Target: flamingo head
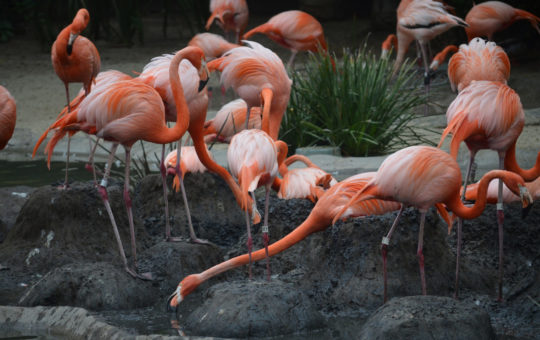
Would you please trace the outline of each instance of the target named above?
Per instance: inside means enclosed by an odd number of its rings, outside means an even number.
[[[183,300],[183,299],[199,286],[202,282],[198,274],[193,274],[186,277],[178,284],[177,288],[169,297],[167,301],[167,310],[176,312],[178,306]]]
[[[90,18],[89,12],[83,8],[78,11],[70,26],[71,28],[69,37],[68,41],[67,50],[68,55],[71,55],[74,41],[87,26],[89,22]]]
[[[522,217],[525,218],[528,214],[532,207],[533,203],[533,199],[530,193],[527,188],[524,185],[518,184],[519,191],[520,195],[519,195],[522,202],[523,211],[522,213]]]

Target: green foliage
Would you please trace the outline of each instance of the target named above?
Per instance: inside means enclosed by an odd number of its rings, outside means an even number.
[[[415,118],[414,109],[426,102],[425,97],[414,82],[414,74],[411,70],[412,63],[405,63],[395,76],[392,75],[392,64],[386,59],[380,59],[364,47],[353,53],[345,50],[341,60],[336,60],[335,70],[330,56],[320,55],[312,55],[304,70],[293,71],[293,84],[288,109],[282,123],[280,139],[285,141],[293,148],[312,145],[328,145],[340,148],[343,155],[354,156],[380,155],[406,145],[416,144],[420,141],[424,142],[420,136],[416,134],[409,123]]]

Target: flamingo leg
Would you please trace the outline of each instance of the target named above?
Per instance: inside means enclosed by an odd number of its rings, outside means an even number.
[[[67,150],[66,155],[65,177],[64,183],[62,187],[62,189],[66,189],[69,187],[68,180],[69,159],[70,155],[70,147],[71,135],[68,134]]]
[[[465,198],[467,186],[471,180],[471,174],[474,167],[474,162],[476,151],[471,151],[470,149],[470,156],[465,179],[463,187],[463,191],[461,196],[461,200],[465,202]]]
[[[171,231],[169,213],[168,198],[168,190],[166,180],[166,168],[164,163],[165,157],[165,144],[162,145],[162,150],[160,166],[160,171],[162,179],[163,194],[165,209],[165,225],[166,241],[179,241],[179,239],[173,238],[171,236]]]
[[[384,303],[388,302],[387,301],[387,255],[389,242],[392,235],[394,231],[398,224],[400,218],[404,209],[404,205],[402,204],[398,213],[387,235],[383,239],[381,243],[381,250],[383,261],[383,289]]]
[[[421,211],[421,220],[419,230],[418,246],[417,251],[417,255],[419,262],[421,281],[422,289],[422,293],[423,295],[427,295],[425,276],[424,262],[423,247],[423,241],[424,227],[425,221],[426,211]]]
[[[288,69],[292,69],[295,57],[298,52],[299,51],[293,50],[292,51],[291,56],[287,64]]]
[[[429,64],[426,45],[427,44],[421,43],[419,43],[422,54],[423,61],[424,65],[424,83],[426,96],[426,100],[428,100],[429,93],[430,89],[430,83]],[[429,114],[428,109],[428,105],[426,101],[425,108],[425,115]]]
[[[460,256],[462,244],[462,228],[463,222],[462,218],[458,218],[457,235],[457,240],[456,261],[455,280],[455,284],[454,299],[458,299],[459,281],[459,276],[460,260]]]
[[[249,275],[249,279],[253,278],[252,277],[252,244],[251,227],[251,223],[248,211],[246,208],[245,213],[246,222],[247,230],[247,244],[249,260],[249,265],[248,269]]]
[[[94,163],[94,155],[96,151],[97,147],[99,143],[99,138],[97,138],[95,145],[92,147],[89,156],[89,158],[85,167],[87,170],[92,172],[94,180],[94,184],[96,187],[98,186],[97,181],[96,171]],[[91,139],[90,142],[91,144]]]
[[[267,185],[266,187],[265,204],[265,208],[264,223],[262,227],[262,236],[265,249],[266,257],[267,276],[267,280],[270,281],[270,260],[268,251],[269,237],[268,219],[269,205],[270,186]]]
[[[250,115],[251,106],[248,106],[246,113],[246,119],[245,130],[248,130],[249,119]]]
[[[501,302],[503,301],[503,296],[502,292],[503,286],[504,264],[503,234],[504,215],[502,193],[503,195],[503,183],[499,178],[498,183],[498,190],[497,213],[498,232],[499,240],[499,263],[498,292],[498,301]],[[499,169],[504,169],[504,152],[499,154]]]

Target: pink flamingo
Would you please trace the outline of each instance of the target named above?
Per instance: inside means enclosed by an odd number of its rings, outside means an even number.
[[[385,39],[381,45],[381,58],[387,58],[389,55],[391,50],[397,50],[397,38],[395,34],[389,34],[386,39]]]
[[[174,127],[168,128],[165,121],[165,108],[158,92],[152,87],[136,79],[117,82],[112,84],[100,92],[92,91],[81,103],[78,108],[60,119],[53,126],[56,130],[54,137],[48,143],[46,149],[49,164],[52,152],[57,142],[69,131],[82,131],[93,134],[113,143],[111,154],[99,190],[110,218],[126,271],[135,277],[146,279],[149,276],[136,274],[136,249],[131,199],[129,195],[130,151],[133,144],[138,140],[145,140],[153,143],[166,144],[180,139],[187,130],[189,122],[189,110],[184,95],[183,89],[178,70],[180,63],[183,59],[188,59],[200,73],[205,73],[201,63],[204,59],[203,51],[195,47],[187,47],[175,54],[170,64],[169,71],[174,101],[176,105],[176,123]],[[113,214],[109,202],[106,188],[114,153],[119,143],[126,149],[126,158],[124,196],[129,221],[133,259],[133,268],[129,268]]]
[[[262,130],[268,133],[273,139],[277,141],[282,118],[288,104],[292,81],[288,76],[282,61],[275,53],[256,42],[244,41],[249,47],[240,47],[230,50],[223,56],[208,63],[209,71],[217,70],[221,72],[221,82],[226,88],[231,87],[248,104],[248,112],[254,107],[263,104],[262,121]],[[246,119],[246,126],[250,121]]]
[[[245,129],[246,122],[247,104],[243,99],[236,99],[224,105],[216,114],[214,118],[205,122],[204,127],[205,142],[210,142],[216,140],[222,142],[229,143],[232,137],[237,133]],[[250,113],[248,129],[261,129],[261,111],[260,107],[251,108]]]
[[[463,44],[459,47],[459,51],[453,55],[449,62],[448,69],[448,75],[453,92],[457,89],[459,92],[466,87],[474,80],[484,80],[497,81],[506,84],[510,74],[510,62],[508,57],[504,50],[493,42],[488,42],[480,38],[474,38],[468,44]]]
[[[540,199],[540,176],[537,179],[531,182],[527,182],[524,184],[534,200]],[[489,185],[487,192],[487,202],[491,204],[497,203],[498,197],[498,184],[492,181]],[[505,185],[503,185],[503,190],[502,199],[504,203],[516,202],[520,200],[520,197],[516,195]],[[479,183],[475,183],[467,186],[465,198],[473,201],[478,199]]]
[[[313,16],[305,12],[297,10],[290,10],[278,14],[272,17],[268,22],[254,28],[244,34],[242,39],[249,39],[253,34],[260,33],[267,35],[272,40],[286,48],[291,50],[292,54],[287,64],[290,68],[298,51],[327,52],[327,47],[322,26]]]
[[[465,20],[470,27],[465,28],[469,41],[476,37],[486,37],[492,41],[494,33],[505,29],[518,20],[527,20],[531,23],[532,27],[540,33],[539,23],[540,18],[529,12],[515,8],[503,2],[497,1],[487,1],[479,4],[475,4],[467,14]]]
[[[70,111],[69,83],[82,82],[86,96],[90,92],[92,84],[100,70],[100,57],[97,49],[91,41],[79,34],[87,27],[90,19],[89,12],[83,8],[78,11],[71,24],[64,28],[58,35],[52,46],[51,53],[51,58],[54,70],[65,86],[68,112]],[[67,155],[65,174],[64,188],[68,188],[68,171],[70,148],[70,138],[68,138]]]
[[[3,150],[11,138],[13,134],[16,122],[16,104],[14,99],[6,88],[0,85],[0,150]]]
[[[221,56],[226,52],[232,49],[241,46],[237,44],[231,43],[226,40],[221,36],[217,34],[209,33],[198,33],[189,41],[188,46],[196,46],[202,49],[205,55],[207,61],[212,60]]]
[[[442,51],[435,55],[429,67],[432,72],[437,70],[438,68],[444,61],[448,55],[448,54],[452,54],[458,51],[458,50],[457,46],[453,45],[447,45]]]
[[[381,199],[399,202],[406,206],[412,206],[417,208],[421,215],[417,255],[418,255],[423,294],[426,295],[423,249],[423,237],[425,218],[428,209],[435,205],[444,218],[446,211],[442,204],[456,215],[462,218],[472,219],[478,217],[484,209],[486,204],[486,192],[488,183],[495,178],[501,178],[513,192],[520,196],[525,207],[532,203],[532,199],[526,188],[523,179],[516,174],[506,171],[495,170],[486,174],[480,181],[479,198],[472,207],[465,206],[460,198],[461,174],[458,164],[449,154],[437,148],[425,146],[413,146],[398,151],[386,158],[371,181],[356,193],[334,218],[334,224],[342,214],[346,214],[351,205],[370,199]],[[387,298],[386,289],[386,260],[387,248],[391,236],[398,223],[402,210],[400,210],[387,236],[383,238],[382,246],[384,285],[384,302]],[[451,219],[446,218],[451,229]]]
[[[168,299],[168,307],[175,308],[202,283],[219,274],[234,268],[275,255],[286,250],[315,232],[321,232],[331,225],[334,218],[358,191],[362,189],[375,173],[364,173],[347,178],[329,189],[318,201],[304,222],[283,238],[268,247],[268,254],[262,249],[252,253],[235,257],[212,267],[200,273],[186,276],[179,284],[176,290]],[[340,218],[344,219],[372,215],[381,215],[399,209],[401,204],[396,202],[374,199],[360,202],[353,202]]]
[[[253,194],[254,190],[261,186],[265,186],[266,191],[264,221],[262,228],[263,240],[267,253],[269,240],[268,231],[268,208],[270,188],[278,172],[278,167],[285,159],[288,149],[286,144],[281,141],[274,141],[265,131],[254,129],[241,131],[232,138],[227,154],[228,165],[233,176],[237,178],[244,198],[242,204],[242,208],[245,212],[248,239],[247,244],[249,256],[251,257],[252,247],[252,242],[250,222],[247,207],[248,203],[249,193]],[[267,278],[270,279],[270,273],[269,260],[267,260]],[[252,277],[250,263],[249,270],[249,277]],[[255,206],[252,210],[256,210]],[[254,205],[256,204],[253,198]]]
[[[519,96],[509,87],[503,83],[490,81],[472,81],[469,86],[462,90],[448,108],[446,115],[448,124],[441,137],[439,147],[450,132],[453,136],[450,145],[450,155],[456,160],[460,145],[463,140],[469,149],[470,157],[464,187],[468,184],[475,155],[480,149],[491,149],[497,151],[499,156],[499,169],[504,170],[504,161],[506,152],[514,145],[524,126],[524,115]],[[502,300],[503,252],[503,222],[504,218],[502,196],[502,182],[499,180],[499,201],[497,207],[497,219],[499,231],[499,300]],[[458,255],[461,247],[461,220],[458,224]],[[457,294],[457,277],[456,279],[456,296]]]
[[[210,0],[210,10],[211,14],[206,23],[206,31],[216,19],[219,26],[227,33],[231,31],[235,33],[235,40],[238,44],[247,24],[249,17],[249,12],[246,0]]]

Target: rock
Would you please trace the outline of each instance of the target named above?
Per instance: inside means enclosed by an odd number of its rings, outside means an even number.
[[[359,338],[372,340],[381,339],[449,339],[471,340],[496,339],[490,322],[490,318],[486,311],[476,305],[463,303],[448,297],[428,296],[411,296],[402,298],[394,298],[376,311],[367,321],[361,330]]]
[[[31,306],[42,305],[51,306],[62,305],[82,307],[92,310],[109,310],[130,309],[149,306],[156,302],[157,290],[153,289],[152,282],[144,281],[133,278],[121,267],[107,263],[100,262],[96,263],[87,263],[69,264],[52,270],[45,275],[40,280],[27,290],[18,303],[23,306]]]
[[[215,285],[208,290],[203,304],[188,316],[185,321],[181,319],[180,323],[184,325],[186,331],[198,335],[206,336],[242,338],[255,337],[280,336],[309,330],[320,329],[325,326],[325,321],[306,294],[293,285],[276,280],[268,281],[251,281],[243,280],[238,282],[224,283]]]

